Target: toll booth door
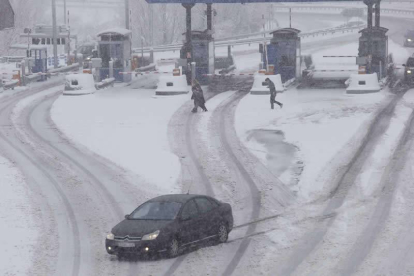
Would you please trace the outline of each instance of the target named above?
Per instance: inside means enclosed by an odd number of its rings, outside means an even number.
[[[265,61],[265,65],[266,67],[269,65],[275,65],[275,71],[277,66],[278,50],[278,44],[271,44],[267,45],[267,65]],[[274,73],[276,72],[271,72]]]

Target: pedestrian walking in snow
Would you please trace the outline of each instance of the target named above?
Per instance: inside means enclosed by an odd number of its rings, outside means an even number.
[[[201,107],[205,112],[208,111],[206,107],[205,106],[205,101],[202,88],[201,87],[197,80],[194,80],[192,86],[192,91],[193,93],[191,99],[195,100],[194,101],[194,107],[192,110],[193,113],[197,112],[198,107]]]
[[[275,86],[275,84],[268,78],[266,78],[265,81],[267,84],[267,85],[270,90],[270,99],[271,109],[274,109],[274,103],[278,104],[280,107],[281,109],[283,106],[283,104],[275,100],[277,92]]]

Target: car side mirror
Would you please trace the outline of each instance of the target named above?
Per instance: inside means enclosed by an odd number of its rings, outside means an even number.
[[[125,219],[129,219],[130,215],[128,214],[126,214],[125,217]]]

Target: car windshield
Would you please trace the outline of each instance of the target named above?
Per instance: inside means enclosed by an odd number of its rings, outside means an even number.
[[[129,219],[154,220],[171,220],[175,219],[181,207],[181,203],[173,202],[148,202],[143,204],[134,211],[129,217]]]
[[[414,67],[414,58],[410,58],[407,60],[407,64],[405,64],[409,67]]]

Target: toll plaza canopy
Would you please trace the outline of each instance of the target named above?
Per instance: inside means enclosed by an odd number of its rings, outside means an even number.
[[[298,2],[296,3],[303,2],[355,2],[355,0],[301,0],[145,0],[150,4],[154,4],[159,3],[166,4],[171,3],[171,4],[175,3],[188,4],[197,4],[201,3],[208,4],[219,3],[223,4],[228,3],[228,4],[243,3],[268,3],[289,2]]]

